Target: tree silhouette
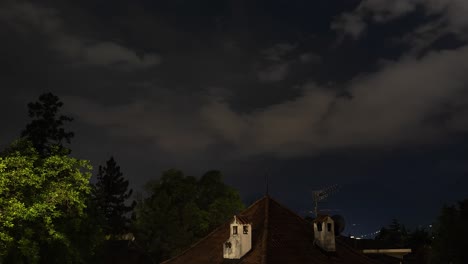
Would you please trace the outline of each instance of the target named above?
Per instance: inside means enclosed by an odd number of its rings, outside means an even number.
[[[468,263],[468,224],[468,199],[458,202],[458,206],[444,206],[434,228],[434,234],[435,238],[433,244],[433,254],[432,254],[434,263]]]
[[[380,233],[374,238],[377,240],[382,240],[392,245],[401,247],[405,246],[408,238],[408,233],[404,225],[401,224],[397,219],[393,219],[391,223],[387,227],[383,227],[380,231]]]
[[[129,184],[128,180],[125,180],[119,167],[112,156],[106,163],[106,167],[99,166],[97,177],[97,182],[93,190],[93,194],[97,209],[103,216],[104,221],[103,225],[104,231],[107,235],[115,236],[121,234],[127,225],[129,221],[127,214],[132,211],[135,205],[134,201],[129,207],[124,203],[132,194],[132,189],[128,189]]]
[[[63,115],[59,115],[59,111],[63,104],[56,95],[49,93],[45,93],[39,96],[39,101],[28,103],[28,113],[32,120],[21,133],[21,137],[31,141],[34,147],[41,156],[48,156],[59,151],[60,152],[66,154],[70,153],[69,149],[64,148],[63,143],[70,143],[71,139],[74,135],[74,133],[65,131],[63,127],[65,122],[71,122],[73,118]]]
[[[209,171],[198,180],[192,176],[185,176],[181,170],[172,169],[164,172],[159,180],[150,182],[147,186],[150,195],[143,199],[139,199],[134,224],[136,232],[136,238],[155,260],[163,260],[178,254],[195,242],[209,233],[216,227],[223,223],[242,209],[243,205],[238,192],[225,184],[219,171]]]

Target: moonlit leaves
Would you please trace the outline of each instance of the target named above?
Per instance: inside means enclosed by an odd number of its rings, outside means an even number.
[[[28,149],[24,151],[16,151],[0,158],[0,255],[4,255],[9,247],[16,247],[33,263],[38,262],[38,241],[46,241],[55,240],[68,246],[70,243],[64,234],[56,228],[56,222],[70,213],[77,216],[82,215],[85,207],[85,197],[90,191],[89,182],[91,166],[88,161],[57,155],[41,159],[34,149]],[[13,237],[19,234],[21,239],[16,242]],[[24,155],[25,152],[34,154]],[[36,226],[41,226],[40,230]]]

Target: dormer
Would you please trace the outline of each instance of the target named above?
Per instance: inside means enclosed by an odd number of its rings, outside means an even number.
[[[330,216],[326,215],[320,215],[313,221],[314,235],[314,239],[315,237],[314,243],[322,249],[328,252],[332,252],[336,251],[335,243],[335,239],[334,220]]]
[[[231,221],[230,226],[230,236],[228,240],[224,243],[223,248],[223,255],[225,259],[238,259],[242,258],[245,254],[251,250],[252,238],[252,228],[251,223],[244,217],[234,215],[232,223]]]

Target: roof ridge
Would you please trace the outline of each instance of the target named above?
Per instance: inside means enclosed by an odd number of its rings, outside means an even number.
[[[269,203],[271,198],[268,194],[264,197],[266,198],[265,211],[264,224],[262,238],[261,258],[261,262],[262,264],[266,264],[267,262],[267,249],[268,235],[269,215]]]
[[[248,207],[241,212],[236,215],[240,215],[244,214],[253,207],[257,204],[261,202],[262,200],[267,198],[267,196],[265,196],[261,198],[256,201]]]
[[[283,205],[281,203],[274,199],[270,197],[270,200],[274,201],[275,203],[283,209],[294,215],[294,216],[298,218],[303,222],[308,225],[313,225],[310,223],[302,217],[300,216],[295,212]]]
[[[180,253],[160,263],[163,264],[168,262],[180,257],[199,244],[210,237],[211,236],[216,232],[222,228],[228,223],[230,223],[231,219],[229,220],[228,220],[224,223],[215,228],[215,229],[202,238]],[[265,196],[260,199],[259,199],[252,204],[241,212],[236,215],[241,215],[252,209],[254,206],[264,199],[268,197]]]

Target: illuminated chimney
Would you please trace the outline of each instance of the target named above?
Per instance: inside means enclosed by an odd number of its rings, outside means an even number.
[[[242,258],[245,254],[251,250],[252,232],[251,224],[246,218],[238,216],[234,216],[233,220],[230,225],[230,238],[224,243],[223,248],[223,257],[226,259],[238,259]]]
[[[314,231],[314,236],[315,238],[314,243],[322,249],[328,252],[332,252],[336,251],[335,243],[335,239],[334,220],[330,216],[326,215],[319,215],[314,221],[313,225]]]

